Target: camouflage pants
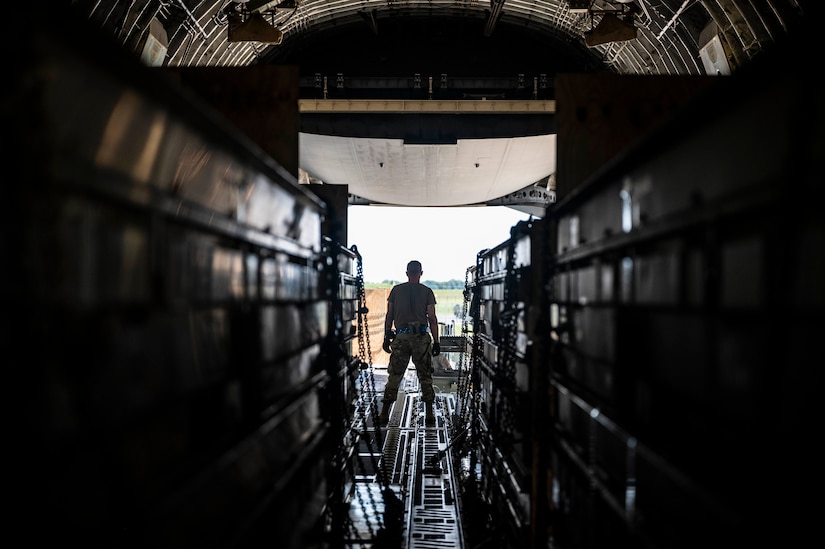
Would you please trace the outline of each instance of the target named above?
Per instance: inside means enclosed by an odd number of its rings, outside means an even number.
[[[411,358],[415,366],[421,388],[423,402],[434,402],[435,398],[432,376],[434,370],[432,362],[432,339],[429,333],[422,334],[397,334],[391,345],[391,354],[388,367],[388,380],[385,387],[383,402],[395,402],[399,386]]]

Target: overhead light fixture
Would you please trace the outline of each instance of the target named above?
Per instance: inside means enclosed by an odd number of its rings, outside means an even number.
[[[596,46],[605,43],[632,40],[637,38],[637,30],[633,23],[632,18],[624,19],[612,13],[605,13],[595,28],[588,32],[585,32],[585,42],[588,47]]]
[[[254,41],[263,43],[276,45],[281,43],[283,39],[283,32],[268,23],[260,13],[253,13],[245,20],[239,21],[234,25],[231,17],[228,29],[228,38],[229,42],[233,42]]]
[[[249,0],[243,3],[233,2],[229,4],[225,10],[228,18],[228,41],[233,42],[255,41],[267,44],[278,45],[283,41],[283,33],[276,25],[275,21],[282,26],[287,21],[296,13],[301,0]],[[287,10],[292,12],[285,20],[277,19],[277,12]]]

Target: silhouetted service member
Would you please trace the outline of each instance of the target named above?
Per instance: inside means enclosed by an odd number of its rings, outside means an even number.
[[[396,285],[391,289],[388,299],[383,348],[390,356],[388,368],[388,380],[384,390],[383,404],[379,419],[383,425],[388,421],[390,409],[396,398],[400,383],[411,358],[416,369],[426,410],[426,424],[431,426],[435,424],[433,405],[435,398],[432,378],[433,370],[432,357],[440,354],[438,323],[435,310],[436,300],[433,290],[419,282],[423,273],[421,262],[414,260],[408,263],[406,271],[408,282]]]

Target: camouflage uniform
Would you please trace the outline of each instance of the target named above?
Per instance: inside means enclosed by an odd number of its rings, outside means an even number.
[[[388,380],[385,387],[384,396],[384,402],[391,402],[395,401],[400,383],[411,358],[415,366],[421,387],[422,401],[427,402],[434,402],[435,398],[432,376],[434,370],[432,362],[432,339],[429,332],[422,333],[398,333],[391,344],[392,350],[388,366]]]
[[[384,404],[395,402],[400,384],[411,358],[415,365],[420,385],[422,402],[432,404],[435,400],[432,378],[434,369],[432,360],[433,340],[430,329],[438,329],[434,325],[437,321],[433,315],[432,319],[427,311],[437,303],[433,290],[415,280],[393,286],[388,297],[388,312],[386,324],[388,330],[390,322],[395,325],[395,337],[390,344],[391,354],[388,366],[388,379],[384,393]],[[413,264],[418,262],[411,262],[408,266],[408,275]],[[420,275],[420,263],[416,274]]]

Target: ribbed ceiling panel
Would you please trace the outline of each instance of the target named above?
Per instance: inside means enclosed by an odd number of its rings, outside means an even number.
[[[244,66],[279,58],[278,49],[288,51],[295,48],[295,42],[352,25],[366,25],[365,20],[373,17],[378,25],[389,18],[433,17],[438,18],[464,17],[486,23],[495,32],[496,25],[517,26],[544,34],[561,42],[584,43],[585,34],[598,24],[605,10],[635,10],[633,20],[638,32],[635,40],[604,43],[591,48],[609,70],[622,74],[703,74],[704,70],[699,54],[699,33],[706,24],[714,22],[727,48],[734,69],[751,59],[783,33],[787,32],[803,14],[805,2],[801,0],[645,0],[593,0],[590,14],[574,13],[569,10],[567,0],[504,0],[498,21],[489,21],[494,4],[481,0],[301,0],[296,9],[278,9],[266,13],[266,18],[284,32],[284,41],[280,46],[252,42],[229,42],[225,10],[230,3],[226,0],[135,0],[129,3],[110,0],[79,0],[70,3],[117,36],[126,47],[139,48],[152,18],[157,18],[166,27],[169,43],[166,64],[172,66]]]

